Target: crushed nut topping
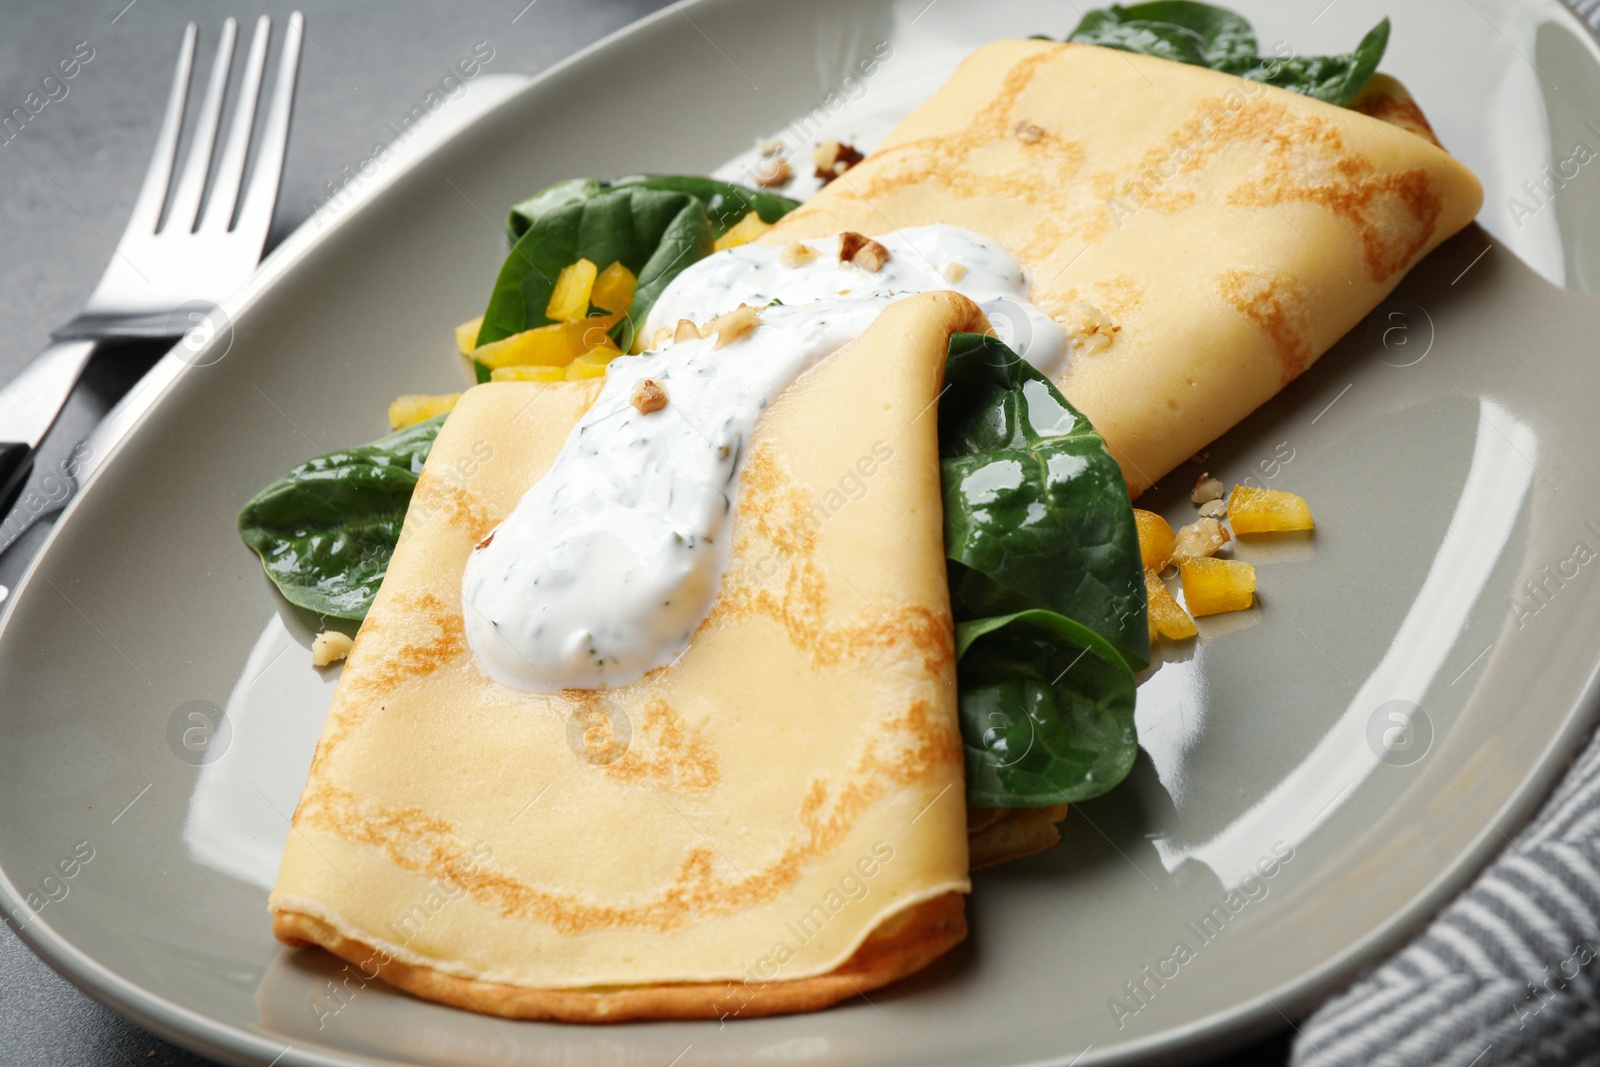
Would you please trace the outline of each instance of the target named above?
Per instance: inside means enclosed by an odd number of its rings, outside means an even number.
[[[764,162],[755,174],[755,181],[758,186],[765,188],[780,187],[787,184],[792,178],[792,170],[787,160],[781,156],[773,156]]]
[[[872,272],[880,271],[890,258],[890,253],[884,245],[874,240],[868,240],[854,255],[851,260],[855,265]]]
[[[714,332],[718,338],[713,350],[718,350],[748,334],[760,324],[760,313],[758,309],[742,303],[738,308],[719,317],[708,324],[708,335]]]
[[[1227,503],[1224,499],[1218,498],[1203,503],[1198,511],[1202,517],[1218,519],[1224,519],[1228,513]]]
[[[1207,472],[1201,474],[1197,480],[1191,493],[1191,500],[1197,505],[1206,503],[1220,499],[1224,494],[1224,486],[1219,480],[1214,478]]]
[[[756,147],[762,156],[772,156],[783,152],[786,144],[780,139],[757,138]]]
[[[779,261],[781,265],[792,268],[799,267],[817,258],[818,254],[816,250],[799,241],[786,244],[780,252]]]
[[[953,283],[958,283],[967,275],[968,269],[961,263],[952,261],[943,268],[942,275],[949,281]]]
[[[884,245],[861,234],[853,231],[845,231],[840,236],[839,258],[841,262],[850,262],[864,269],[875,272],[881,269],[890,260],[890,253]]]
[[[852,146],[839,141],[830,139],[818,143],[813,152],[813,162],[815,166],[815,177],[825,184],[842,174],[864,158],[863,154]]]
[[[1025,143],[1031,144],[1036,143],[1044,137],[1045,131],[1037,125],[1023,119],[1016,124],[1014,131],[1017,138]]]
[[[1180,564],[1187,559],[1212,557],[1231,540],[1231,534],[1216,518],[1202,517],[1194,523],[1183,527],[1178,531],[1171,559],[1174,564]]]
[[[637,383],[630,397],[631,404],[642,414],[650,414],[660,410],[667,405],[667,395],[665,389],[655,380],[646,378]]]
[[[1113,321],[1096,307],[1085,302],[1077,302],[1068,307],[1062,324],[1076,351],[1092,354],[1102,351],[1111,345],[1120,329]]]
[[[353,638],[341,632],[331,630],[320,633],[314,638],[311,649],[313,665],[320,668],[345,660],[353,646]]]
[[[679,319],[673,337],[674,343],[701,338],[702,334],[695,323],[688,319]]]

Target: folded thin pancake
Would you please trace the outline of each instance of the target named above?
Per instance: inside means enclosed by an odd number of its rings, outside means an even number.
[[[969,890],[962,760],[944,554],[935,404],[951,332],[986,328],[975,304],[953,293],[931,293],[894,303],[861,336],[801,376],[764,413],[742,469],[729,567],[713,610],[678,661],[617,689],[534,694],[489,681],[464,641],[461,585],[466,559],[552,463],[600,383],[491,383],[466,392],[440,433],[420,480],[386,578],[344,668],[270,901],[277,936],[289,944],[319,944],[421,996],[507,1016],[587,1020],[754,1015],[821,1007],[915,971],[965,936],[961,894]]]
[[[1433,143],[1426,121],[1399,84],[1385,76],[1346,109],[1207,69],[1095,47],[1034,41],[1001,41],[974,52],[935,96],[901,123],[878,150],[779,222],[762,240],[774,244],[854,230],[869,235],[938,222],[962,225],[1000,242],[1031,271],[1031,299],[1065,327],[1078,344],[1059,385],[1107,441],[1137,494],[1271,398],[1380,302],[1419,259],[1470,221],[1482,202],[1481,186],[1468,170]]]

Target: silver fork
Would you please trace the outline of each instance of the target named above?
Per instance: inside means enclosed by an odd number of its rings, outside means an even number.
[[[200,208],[219,128],[237,34],[236,20],[226,19],[186,162],[173,185],[173,175],[197,40],[197,26],[191,22],[184,32],[172,87],[153,155],[125,231],[102,278],[79,314],[52,334],[52,341],[0,394],[0,500],[4,500],[31,468],[34,451],[59,414],[99,339],[203,336],[216,329],[217,305],[252,274],[260,259],[278,193],[292,108],[303,27],[302,14],[291,15],[248,188],[243,178],[264,71],[272,20],[259,18],[203,218]],[[170,189],[173,200],[163,222],[161,211]]]

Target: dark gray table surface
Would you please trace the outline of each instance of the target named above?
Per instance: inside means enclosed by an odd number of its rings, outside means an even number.
[[[286,14],[297,5],[307,15],[296,111],[269,248],[304,221],[330,181],[368,154],[389,123],[410,109],[476,41],[489,41],[495,53],[487,71],[534,74],[613,30],[664,5],[662,0],[485,0],[431,4],[408,0],[385,3],[268,0],[257,6],[217,0],[105,0],[35,3],[12,0],[0,9],[0,114],[9,114],[82,41],[94,52],[59,100],[49,102],[0,153],[0,381],[9,380],[45,344],[49,330],[75,314],[104,268],[129,212],[153,144],[184,24],[196,20],[203,35],[196,65],[204,72],[222,20],[234,15],[246,35],[259,14],[274,16],[281,35]],[[154,1037],[99,1005],[58,977],[5,927],[0,937],[0,1065],[11,1067],[98,1067],[121,1064],[196,1067],[210,1062]],[[43,449],[31,486],[43,496],[41,481],[161,352],[144,346],[99,354]],[[34,526],[0,562],[0,584],[11,587],[48,532],[47,522]],[[1264,1065],[1287,1062],[1287,1035],[1278,1035],[1227,1062]]]

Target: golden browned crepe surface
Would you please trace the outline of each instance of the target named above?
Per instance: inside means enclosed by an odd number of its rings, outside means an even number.
[[[762,240],[773,244],[853,230],[868,234],[941,222],[965,226],[1002,243],[1031,271],[1032,300],[1067,327],[1077,351],[1059,384],[1108,441],[1134,492],[1142,491],[1279,391],[1381,301],[1419,258],[1470,221],[1482,201],[1481,186],[1467,169],[1430,141],[1426,120],[1398,83],[1384,76],[1356,102],[1372,115],[1206,69],[1095,47],[1034,41],[1001,41],[976,51],[934,97],[900,124],[878,150],[779,222]]]
[[[551,463],[599,384],[496,383],[468,391],[441,431],[420,482],[386,579],[344,669],[271,899],[277,935],[290,944],[317,943],[423,996],[505,1015],[583,1020],[761,1014],[820,1007],[914,971],[961,939],[968,856],[950,617],[943,550],[935,401],[951,332],[986,326],[967,299],[943,292],[895,303],[859,338],[801,377],[764,414],[743,470],[730,566],[712,613],[676,663],[619,689],[538,695],[490,682],[464,642],[460,581],[467,557]]]

